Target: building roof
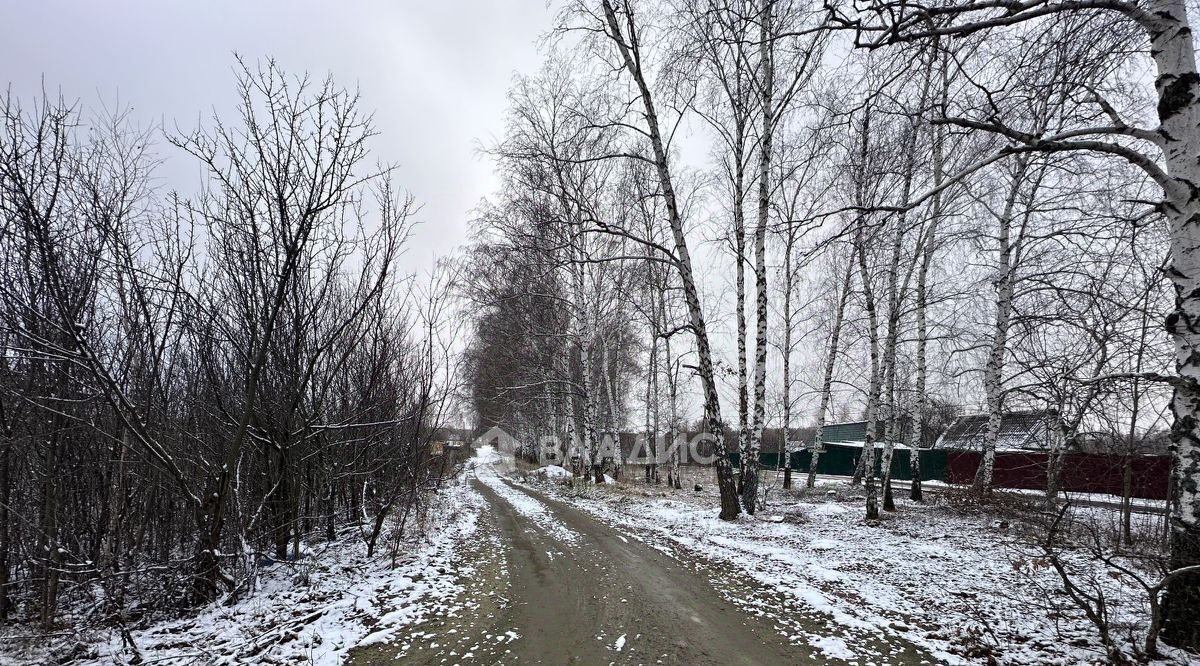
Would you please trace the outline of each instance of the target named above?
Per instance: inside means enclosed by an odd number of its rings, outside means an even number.
[[[470,441],[474,438],[470,429],[449,426],[447,427],[440,427],[434,430],[432,439],[447,442],[465,442]]]
[[[1053,423],[1053,413],[1046,411],[1015,411],[1002,413],[996,445],[997,450],[1044,450],[1049,448],[1049,440]],[[964,415],[955,420],[948,430],[938,441],[935,449],[980,450],[989,419],[988,414]]]
[[[865,442],[867,421],[860,422],[854,422],[827,424],[821,432],[823,443]],[[877,427],[877,435],[880,434]]]
[[[1135,456],[1152,455],[1169,455],[1169,432],[1163,431],[1151,432],[1138,437],[1131,442],[1127,436],[1103,431],[1084,431],[1076,434],[1068,444],[1069,451],[1095,455],[1131,455]]]
[[[863,446],[866,438],[867,421],[849,422],[826,424],[821,433],[822,444],[836,444],[854,446]],[[895,444],[902,446],[906,445],[911,438],[909,417],[900,417],[898,425],[899,436]],[[876,424],[875,441],[881,444],[885,439],[887,422],[881,418]],[[816,435],[815,430],[812,436],[805,438],[805,447],[809,446]]]
[[[620,432],[620,439],[623,459],[628,460],[633,456],[647,455],[645,436],[642,432]],[[760,442],[760,451],[767,453],[777,453],[780,449],[783,442],[783,431],[779,428],[764,428]],[[739,439],[738,431],[732,429],[725,429],[725,444],[728,451],[733,452],[738,451]],[[710,455],[712,446],[711,442],[701,441],[696,449],[700,455]],[[695,437],[702,434],[702,431],[689,430],[682,433],[687,441],[691,441]],[[657,446],[662,446],[665,442],[666,432],[661,432],[656,440]],[[804,428],[792,428],[792,434],[796,435],[798,430],[804,430]]]

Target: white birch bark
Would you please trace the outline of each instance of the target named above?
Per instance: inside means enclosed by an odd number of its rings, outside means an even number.
[[[747,455],[750,446],[747,329],[745,306],[745,273],[746,249],[744,203],[745,192],[744,155],[744,142],[745,130],[740,125],[736,130],[733,152],[734,168],[733,185],[733,211],[736,269],[735,273],[738,374],[738,409],[739,493],[745,479]]]
[[[627,5],[621,21],[611,0],[601,0],[609,37],[618,51],[624,67],[636,85],[643,108],[643,115],[675,248],[677,266],[698,357],[698,374],[703,388],[705,425],[714,445],[716,477],[721,498],[720,518],[733,521],[740,513],[739,502],[724,439],[724,428],[720,415],[720,406],[706,322],[694,280],[690,250],[685,236],[682,215],[678,204],[668,156],[651,92],[642,68],[637,24]]]
[[[1151,52],[1159,72],[1154,85],[1158,94],[1161,146],[1169,178],[1161,183],[1165,191],[1163,211],[1169,224],[1171,241],[1169,274],[1177,294],[1175,310],[1167,317],[1166,326],[1175,343],[1179,380],[1170,406],[1175,417],[1172,427],[1173,491],[1170,503],[1170,555],[1168,567],[1173,570],[1200,564],[1200,160],[1200,76],[1197,72],[1194,39],[1183,0],[1152,0],[1142,23],[1149,33]],[[1200,649],[1200,575],[1179,576],[1168,585],[1164,605],[1164,639],[1177,646]]]
[[[755,511],[758,492],[759,454],[765,418],[768,305],[766,258],[766,234],[769,218],[772,152],[775,121],[774,83],[773,0],[763,0],[760,13],[760,47],[759,54],[761,74],[760,86],[762,121],[758,153],[759,157],[757,220],[754,241],[756,296],[756,345],[755,349],[753,425],[749,443],[744,453],[743,466],[744,474],[742,499],[745,510],[752,515]]]
[[[872,25],[853,23],[870,46],[940,36],[963,36],[1061,13],[1113,12],[1134,21],[1149,39],[1149,53],[1155,64],[1159,127],[1151,130],[1132,127],[1111,112],[1112,126],[1085,131],[1068,130],[1051,136],[1015,131],[993,123],[958,119],[948,120],[960,126],[994,132],[1021,143],[1020,152],[1088,151],[1119,157],[1142,169],[1164,189],[1161,210],[1169,226],[1171,266],[1168,273],[1177,293],[1176,307],[1164,323],[1176,347],[1177,373],[1173,379],[1172,474],[1170,567],[1174,569],[1200,564],[1200,159],[1200,76],[1197,72],[1194,37],[1184,0],[1148,0],[1144,3],[1115,1],[1104,4],[1031,2],[1001,10],[991,3],[966,1],[945,7],[941,24],[922,19],[919,6],[896,13],[897,6],[882,1],[867,9],[880,23]],[[1170,580],[1164,601],[1164,639],[1177,645],[1200,650],[1200,575],[1183,575]],[[1111,138],[1119,136],[1150,143],[1161,151],[1162,160]],[[991,478],[991,465],[981,464],[975,486],[986,487]],[[999,400],[998,368],[991,368],[990,402]],[[989,437],[998,424],[990,417]],[[998,366],[993,354],[988,365]]]
[[[879,401],[881,389],[881,370],[878,325],[878,315],[867,256],[868,249],[867,229],[869,222],[866,210],[870,208],[869,185],[875,177],[870,160],[871,107],[869,101],[864,111],[858,158],[855,199],[861,210],[855,223],[854,248],[861,281],[864,308],[868,316],[869,367],[870,377],[867,395],[866,416],[863,450],[858,462],[859,472],[854,476],[865,479],[866,503],[865,519],[872,520],[879,519],[878,493],[875,481],[875,445],[879,415]]]
[[[1068,391],[1068,377],[1065,369],[1059,380],[1058,398],[1053,421],[1053,431],[1050,437],[1050,445],[1047,458],[1047,487],[1046,500],[1049,504],[1056,499],[1060,485],[1059,480],[1065,447],[1071,436],[1072,427],[1068,424],[1066,415]]]
[[[896,220],[887,278],[888,300],[888,318],[883,353],[883,374],[886,379],[885,393],[887,402],[886,427],[881,462],[882,483],[884,491],[883,509],[889,511],[895,511],[891,485],[891,464],[898,432],[898,412],[896,391],[897,353],[899,330],[903,306],[912,272],[911,263],[902,281],[900,277],[901,252],[907,223],[907,215],[901,211]],[[908,156],[905,162],[899,203],[903,207],[907,207],[910,198],[915,166],[914,161],[917,128],[915,118],[908,130],[904,154]],[[924,94],[921,101],[923,106]]]
[[[921,470],[921,452],[924,445],[924,425],[928,415],[927,360],[928,325],[927,319],[928,297],[928,276],[933,257],[941,211],[940,196],[936,196],[932,206],[933,212],[923,243],[921,262],[918,274],[915,299],[916,336],[914,389],[915,393],[914,415],[909,424],[910,432],[910,469],[911,473],[910,500],[923,501]],[[935,149],[935,163],[940,163],[940,151]],[[940,170],[935,166],[935,174]]]
[[[870,378],[867,398],[866,423],[863,450],[860,460],[866,493],[866,519],[874,520],[879,518],[878,494],[875,481],[875,444],[879,414],[879,396],[881,389],[878,325],[878,316],[866,258],[865,233],[866,220],[864,215],[859,221],[856,236],[856,250],[863,292],[864,306],[868,315],[868,333],[870,364]]]
[[[668,467],[668,485],[674,489],[678,490],[682,487],[679,470],[680,456],[678,449],[675,445],[678,434],[678,401],[677,378],[674,371],[670,341],[668,336],[664,341],[664,367],[666,372],[668,387],[669,413],[668,438],[666,445],[669,452]]]
[[[657,455],[658,411],[658,362],[657,311],[652,316],[652,324],[649,337],[650,351],[647,365],[644,424],[645,428],[646,446],[645,454],[647,460],[645,470],[645,482],[657,481]]]
[[[751,433],[745,282],[747,255],[745,213],[749,127],[752,115],[750,89],[750,60],[747,54],[750,19],[734,4],[685,4],[680,7],[685,15],[684,23],[690,26],[686,40],[698,42],[701,46],[684,57],[696,57],[706,72],[699,78],[711,80],[717,97],[726,107],[698,113],[712,126],[729,153],[726,174],[729,181],[733,230],[735,270],[735,306],[737,361],[737,450],[740,454],[737,484],[741,493]]]
[[[835,288],[839,290],[836,296],[836,304],[827,357],[824,365],[819,406],[817,413],[817,424],[809,470],[806,482],[806,488],[814,488],[821,450],[823,446],[823,436],[832,395],[832,385],[846,306],[852,289],[853,271],[855,265],[854,252],[852,251],[846,262],[846,268],[841,281]]]
[[[603,480],[596,448],[597,441],[595,393],[592,378],[592,328],[588,323],[587,301],[584,276],[585,267],[577,241],[570,244],[572,290],[572,333],[578,354],[580,377],[577,390],[578,394],[581,423],[580,441],[581,459],[585,461],[585,466],[590,466],[593,480],[599,484]],[[567,214],[574,218],[576,209],[570,207]],[[564,208],[569,208],[564,196]]]
[[[1004,206],[998,218],[995,313],[988,358],[985,365],[983,379],[988,411],[988,420],[981,447],[981,457],[973,487],[976,493],[990,492],[992,484],[997,442],[1003,413],[1003,375],[1008,336],[1011,320],[1012,302],[1015,279],[1013,255],[1012,230],[1017,200],[1028,169],[1028,157],[1019,154],[1016,158],[1016,164]]]
[[[793,274],[793,256],[796,233],[793,228],[789,228],[784,250],[783,278],[785,282],[784,289],[783,315],[782,380],[782,406],[781,441],[779,447],[777,462],[777,468],[783,465],[783,489],[787,490],[792,488],[790,431],[791,415],[791,380],[790,369],[793,331],[792,316],[792,297],[795,278]]]
[[[608,407],[609,419],[609,433],[611,437],[613,473],[614,479],[619,480],[622,472],[622,452],[620,438],[621,415],[619,414],[621,402],[617,399],[612,376],[611,357],[610,350],[606,348],[603,353],[602,370],[602,375]]]
[[[884,374],[887,379],[886,393],[888,404],[885,441],[881,466],[884,490],[884,510],[894,511],[895,507],[891,479],[891,467],[895,444],[900,435],[899,412],[896,393],[898,340],[901,319],[913,272],[917,262],[909,261],[902,281],[900,277],[901,251],[908,224],[907,210],[910,203],[916,167],[917,140],[920,128],[920,110],[925,108],[930,92],[930,77],[926,76],[922,85],[917,102],[917,112],[908,112],[909,120],[903,153],[905,157],[899,200],[901,211],[897,216],[888,279],[888,320],[884,354]]]
[[[932,265],[937,241],[938,230],[944,213],[942,187],[945,180],[944,129],[940,124],[931,128],[931,164],[934,192],[930,205],[930,218],[921,243],[921,258],[918,272],[915,299],[916,336],[915,363],[916,367],[914,416],[910,421],[910,468],[912,479],[910,485],[910,499],[914,501],[924,501],[921,474],[921,454],[924,443],[924,426],[927,416],[929,399],[927,391],[928,291],[929,272]],[[941,56],[942,65],[938,73],[940,78],[940,102],[944,109],[948,100],[947,57],[939,51],[936,39],[930,55],[931,69],[933,61]]]

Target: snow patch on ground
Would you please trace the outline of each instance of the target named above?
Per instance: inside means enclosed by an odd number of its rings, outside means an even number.
[[[431,616],[452,611],[461,588],[455,581],[458,546],[476,532],[478,519],[486,501],[465,482],[453,482],[430,501],[431,522],[422,529],[410,526],[394,569],[388,544],[381,543],[370,559],[356,529],[345,530],[341,538],[328,544],[311,544],[311,555],[293,563],[279,563],[261,571],[257,588],[232,606],[214,605],[194,615],[166,621],[144,628],[131,628],[131,635],[144,663],[160,665],[250,663],[335,665],[343,662],[353,647],[388,641],[399,628]],[[70,639],[92,645],[72,664],[129,664],[134,654],[115,631],[107,636],[95,632]],[[15,645],[0,640],[0,664],[42,664],[51,657],[28,650],[18,654]]]
[[[828,658],[851,659],[863,663],[890,663],[889,650],[908,644],[926,650],[938,663],[1079,664],[1104,662],[1104,651],[1091,624],[1065,598],[1055,573],[1048,567],[1031,566],[1031,551],[1012,529],[996,529],[994,517],[984,512],[959,511],[947,506],[914,504],[898,496],[900,511],[870,525],[862,520],[861,497],[810,496],[771,507],[795,520],[779,523],[756,520],[722,521],[716,518],[716,496],[668,492],[652,487],[641,492],[622,487],[581,491],[547,485],[541,488],[668,554],[679,548],[714,562],[726,564],[771,592],[774,598],[731,599],[753,613],[776,616],[780,596],[804,613],[821,615],[826,632],[800,626],[782,627],[792,641],[813,646]],[[1082,572],[1094,571],[1104,584],[1114,625],[1142,632],[1147,614],[1143,594],[1129,581],[1113,580],[1081,555],[1071,560]]]
[[[844,640],[834,636],[825,636],[815,637],[808,637],[808,643],[814,647],[818,648],[827,658],[845,660],[847,661],[855,659],[855,653],[849,649]]]
[[[563,467],[556,465],[548,465],[532,471],[534,475],[550,479],[562,479],[572,477],[571,473]]]

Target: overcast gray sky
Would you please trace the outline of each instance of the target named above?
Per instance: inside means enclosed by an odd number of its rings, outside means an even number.
[[[375,159],[400,165],[398,179],[423,205],[422,224],[409,258],[413,268],[422,268],[463,241],[470,210],[496,186],[489,161],[476,155],[477,144],[501,133],[506,93],[514,71],[535,71],[540,62],[536,41],[551,25],[552,13],[543,0],[351,0],[332,2],[271,0],[182,2],[145,0],[10,0],[0,4],[0,25],[6,26],[0,44],[0,76],[25,101],[38,94],[43,76],[47,89],[89,106],[119,98],[146,124],[162,120],[167,127],[192,128],[215,109],[225,114],[232,108],[234,51],[251,60],[273,57],[289,72],[332,73],[339,85],[361,88],[363,108],[373,110],[380,135],[373,144]],[[166,144],[158,152],[169,161],[163,170],[165,185],[190,194],[200,182],[200,169]]]
[[[245,0],[0,0],[0,75],[24,101],[38,94],[43,76],[47,89],[89,106],[118,99],[146,124],[162,122],[166,128],[192,129],[215,111],[230,118],[234,109],[234,51],[251,61],[272,57],[289,73],[332,74],[340,85],[361,89],[363,109],[373,110],[379,136],[373,141],[374,159],[399,165],[398,180],[422,204],[421,223],[405,263],[408,270],[423,271],[464,241],[472,209],[498,186],[489,159],[477,155],[477,147],[502,133],[508,88],[515,72],[533,73],[542,65],[537,42],[552,26],[554,11],[544,0]],[[717,315],[709,325],[717,355],[730,364],[735,363],[730,269],[716,244],[700,242],[703,231],[693,237],[693,255],[701,266],[701,290],[706,309]],[[202,168],[193,160],[160,141],[162,187],[193,194],[201,182]],[[676,145],[690,164],[707,163],[708,140],[689,123]],[[733,384],[725,383],[726,400]]]

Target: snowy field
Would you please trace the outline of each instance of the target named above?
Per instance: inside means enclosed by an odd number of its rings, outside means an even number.
[[[468,573],[469,563],[460,562],[461,546],[475,534],[483,500],[466,482],[454,481],[429,507],[430,524],[410,528],[399,549],[399,559],[393,568],[384,534],[375,557],[369,558],[356,528],[347,528],[334,543],[312,545],[299,563],[281,563],[262,570],[256,589],[233,606],[215,605],[197,614],[129,631],[142,664],[303,664],[330,665],[342,663],[352,648],[387,641],[398,629],[433,616],[464,612],[456,573]],[[136,664],[135,652],[116,630],[87,630],[50,641],[0,636],[0,664]]]
[[[815,493],[773,504],[765,513],[731,522],[718,521],[712,480],[707,478],[703,492],[671,491],[652,486],[567,487],[529,476],[527,483],[574,504],[599,519],[648,541],[720,562],[787,598],[790,604],[818,611],[828,617],[826,636],[791,631],[782,621],[778,628],[793,641],[803,641],[821,649],[828,657],[886,664],[886,650],[868,640],[871,635],[901,637],[932,652],[942,662],[952,664],[1106,664],[1103,647],[1085,616],[1070,604],[1055,573],[1029,540],[1020,517],[1000,509],[912,503],[896,494],[899,511],[870,526],[863,521],[861,489],[851,489],[841,482],[820,486]],[[1113,629],[1119,637],[1141,640],[1147,615],[1145,596],[1130,580],[1113,575],[1080,552],[1067,553],[1066,560],[1076,574],[1104,587]],[[771,614],[770,600],[730,598],[753,612]],[[1107,510],[1080,509],[1077,518],[1105,520]],[[1176,653],[1160,663],[1189,663],[1184,655]],[[1136,516],[1149,524],[1161,520],[1155,516]]]
[[[1104,651],[1091,624],[1066,598],[1059,579],[1029,539],[1035,532],[1019,509],[952,504],[949,496],[935,495],[928,504],[914,504],[897,494],[898,511],[870,524],[862,521],[862,491],[839,481],[825,481],[812,493],[790,493],[756,516],[729,522],[717,520],[715,488],[703,476],[690,477],[687,490],[671,491],[662,486],[584,483],[558,467],[523,473],[509,460],[485,447],[464,476],[435,498],[428,523],[406,535],[394,567],[385,545],[370,559],[355,528],[347,528],[333,544],[310,544],[304,559],[263,569],[255,590],[236,603],[130,630],[126,636],[113,629],[85,629],[49,640],[11,635],[0,638],[0,664],[114,664],[141,663],[170,664],[339,664],[356,648],[375,646],[390,660],[410,657],[416,629],[456,617],[468,628],[482,611],[464,582],[487,566],[470,545],[485,538],[481,517],[489,504],[467,481],[476,477],[517,514],[520,522],[539,529],[570,551],[584,547],[585,537],[560,521],[552,507],[507,483],[506,479],[572,504],[615,530],[618,539],[635,539],[675,558],[683,566],[704,568],[724,582],[718,591],[744,610],[770,620],[783,641],[811,647],[826,658],[862,665],[911,661],[895,651],[915,647],[930,656],[921,663],[970,664],[1105,664]],[[1113,630],[1121,640],[1141,640],[1147,615],[1145,598],[1129,579],[1111,575],[1079,549],[1064,557],[1075,575],[1104,589]],[[1112,520],[1110,510],[1087,506],[1076,511],[1077,520]],[[1155,530],[1159,516],[1137,516],[1140,529]],[[1158,664],[1189,663],[1177,653]],[[487,542],[494,555],[504,553],[504,544]],[[477,663],[464,648],[461,660]],[[620,652],[624,636],[612,648]]]

